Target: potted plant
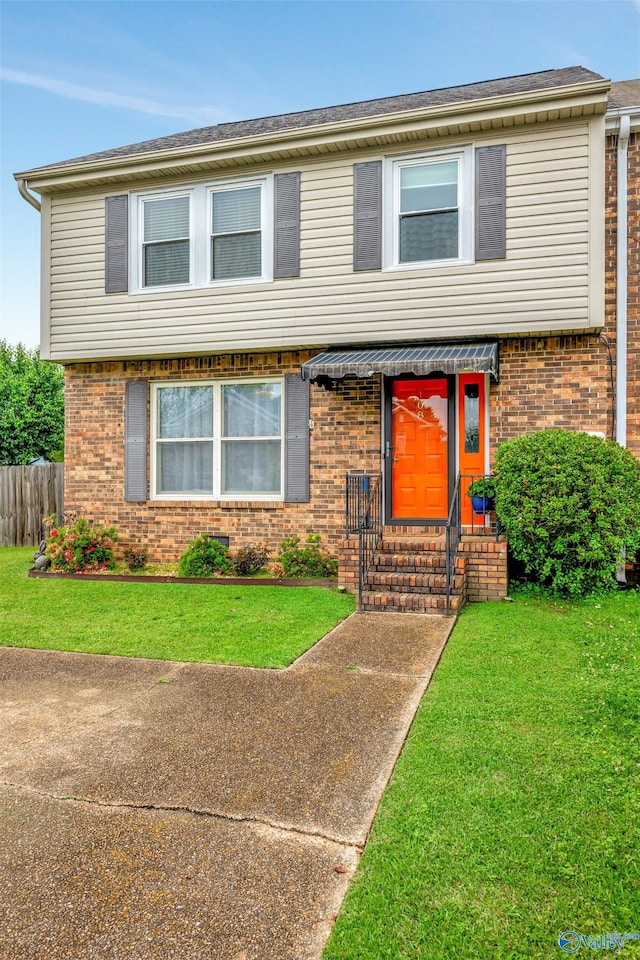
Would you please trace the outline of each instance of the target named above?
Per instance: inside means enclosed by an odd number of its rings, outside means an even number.
[[[493,502],[495,499],[495,479],[492,475],[475,479],[470,485],[467,491],[467,495],[471,497],[473,510],[477,514],[487,514],[493,507]]]

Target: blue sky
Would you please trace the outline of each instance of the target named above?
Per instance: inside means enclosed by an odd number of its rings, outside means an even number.
[[[75,2],[4,0],[0,6],[0,134],[0,338],[36,346],[39,340],[39,215],[19,197],[12,173],[36,166],[213,123],[239,120],[580,64],[616,81],[640,76],[640,0],[408,0],[288,0],[217,2],[212,0]]]

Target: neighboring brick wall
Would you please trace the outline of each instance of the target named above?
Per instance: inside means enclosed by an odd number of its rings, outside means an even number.
[[[311,384],[311,417],[314,421],[310,453],[311,503],[289,504],[279,502],[167,501],[124,503],[124,399],[126,379],[189,380],[299,373],[301,363],[313,355],[313,350],[282,353],[209,357],[173,360],[125,361],[76,364],[66,367],[66,449],[65,508],[96,522],[114,523],[120,533],[120,546],[147,544],[151,561],[174,561],[190,540],[203,531],[230,535],[232,550],[247,542],[266,543],[273,551],[285,534],[321,533],[324,546],[335,555],[344,533],[344,477],[351,468],[380,470],[380,378],[339,382],[335,391],[328,392]]]

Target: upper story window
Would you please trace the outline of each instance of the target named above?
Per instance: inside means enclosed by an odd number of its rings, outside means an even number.
[[[211,271],[211,280],[223,280],[254,277],[260,277],[262,273],[262,191],[260,185],[238,189],[212,190]]]
[[[201,287],[216,284],[242,283],[272,280],[272,254],[273,215],[272,210],[272,177],[262,177],[249,180],[220,181],[214,184],[199,184],[180,190],[134,194],[132,198],[138,214],[131,217],[130,267],[131,289],[135,293],[160,288]]]
[[[468,262],[473,260],[473,213],[472,194],[473,178],[472,153],[469,147],[452,152],[436,152],[424,155],[387,159],[385,174],[385,263],[386,268]]]
[[[191,237],[190,194],[181,196],[141,198],[142,224],[142,283],[144,287],[190,283],[190,255]]]

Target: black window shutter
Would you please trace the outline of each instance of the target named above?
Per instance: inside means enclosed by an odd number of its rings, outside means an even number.
[[[126,381],[125,395],[125,502],[143,502],[147,500],[147,394],[148,384],[146,380]]]
[[[287,374],[285,381],[285,501],[296,503],[309,502],[310,497],[309,486],[309,427],[310,401],[309,380],[303,380],[299,374]]]
[[[506,259],[506,145],[496,145],[487,147],[475,148],[475,172],[476,192],[475,215],[476,224],[475,255],[476,260]]]
[[[283,173],[274,176],[274,204],[275,208],[274,223],[274,278],[296,277],[300,275],[300,172]]]
[[[354,271],[377,270],[381,269],[382,203],[382,161],[354,164],[354,240],[353,267]]]
[[[118,195],[105,198],[105,293],[128,292],[128,195]]]

